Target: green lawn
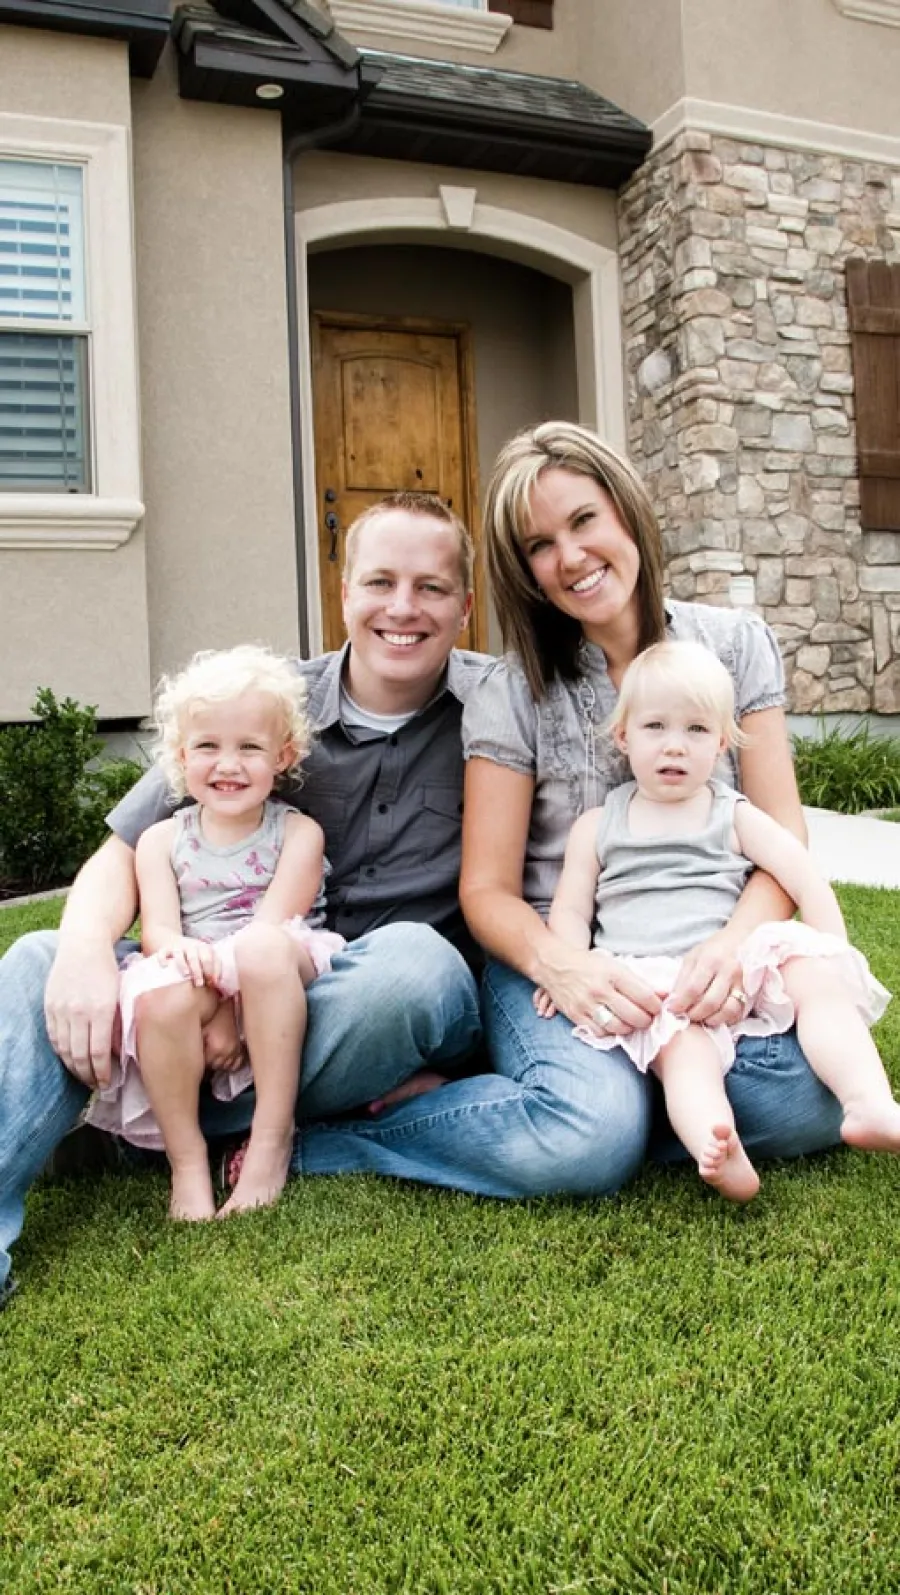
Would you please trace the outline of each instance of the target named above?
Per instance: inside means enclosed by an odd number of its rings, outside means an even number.
[[[900,1267],[897,1260],[900,1164],[842,1150],[799,1166],[766,1169],[762,1196],[743,1212],[723,1204],[686,1172],[651,1171],[615,1201],[500,1204],[364,1178],[295,1182],[277,1210],[224,1225],[177,1229],[166,1222],[166,1184],[161,1174],[41,1188],[33,1194],[16,1260],[22,1290],[0,1321],[0,1590],[147,1594],[304,1592],[316,1595],[679,1595],[849,1595],[900,1588]],[[900,990],[900,894],[841,887],[850,930],[882,980]],[[900,1015],[890,1010],[878,1029],[883,1052],[900,1086]],[[0,916],[0,936],[25,925],[10,910]],[[23,912],[46,924],[53,913],[43,904]]]

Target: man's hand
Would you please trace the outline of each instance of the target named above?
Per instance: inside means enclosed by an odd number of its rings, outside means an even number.
[[[114,1034],[118,999],[118,969],[111,944],[62,944],[48,979],[45,996],[45,1016],[50,1043],[68,1070],[90,1089],[107,1085],[110,1079],[112,1054],[118,1039]]]
[[[234,1072],[245,1060],[244,1046],[237,1027],[233,1001],[227,1000],[221,1003],[210,1021],[203,1029],[203,1050],[205,1066],[212,1072]]]

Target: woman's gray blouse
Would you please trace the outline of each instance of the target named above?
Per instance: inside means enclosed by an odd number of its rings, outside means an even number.
[[[599,647],[585,642],[581,647],[582,673],[576,682],[555,681],[539,704],[532,697],[519,664],[510,656],[494,661],[470,696],[463,713],[464,758],[484,758],[534,778],[535,789],[524,871],[523,896],[544,916],[549,910],[571,825],[585,809],[603,803],[607,791],[631,777],[628,764],[603,729],[613,711],[618,693],[607,676],[605,656]],[[761,618],[745,610],[732,610],[667,600],[667,637],[678,640],[697,640],[712,650],[726,666],[735,684],[736,718],[785,703],[783,666],[774,635]],[[737,788],[738,762],[731,752],[721,760],[717,775]]]

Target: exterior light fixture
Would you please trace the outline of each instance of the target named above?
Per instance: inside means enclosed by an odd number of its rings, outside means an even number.
[[[283,86],[279,84],[271,82],[266,82],[258,85],[255,91],[256,97],[264,101],[274,101],[283,97],[285,92]]]

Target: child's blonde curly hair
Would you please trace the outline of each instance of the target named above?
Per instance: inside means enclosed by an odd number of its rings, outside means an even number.
[[[270,697],[280,720],[279,732],[293,753],[290,765],[281,773],[284,778],[294,772],[308,753],[312,734],[306,710],[306,684],[292,662],[263,646],[248,644],[225,650],[207,650],[196,653],[182,672],[161,679],[155,697],[153,716],[157,737],[154,752],[173,796],[180,799],[186,792],[181,755],[190,714],[196,707],[225,703],[252,691]]]

